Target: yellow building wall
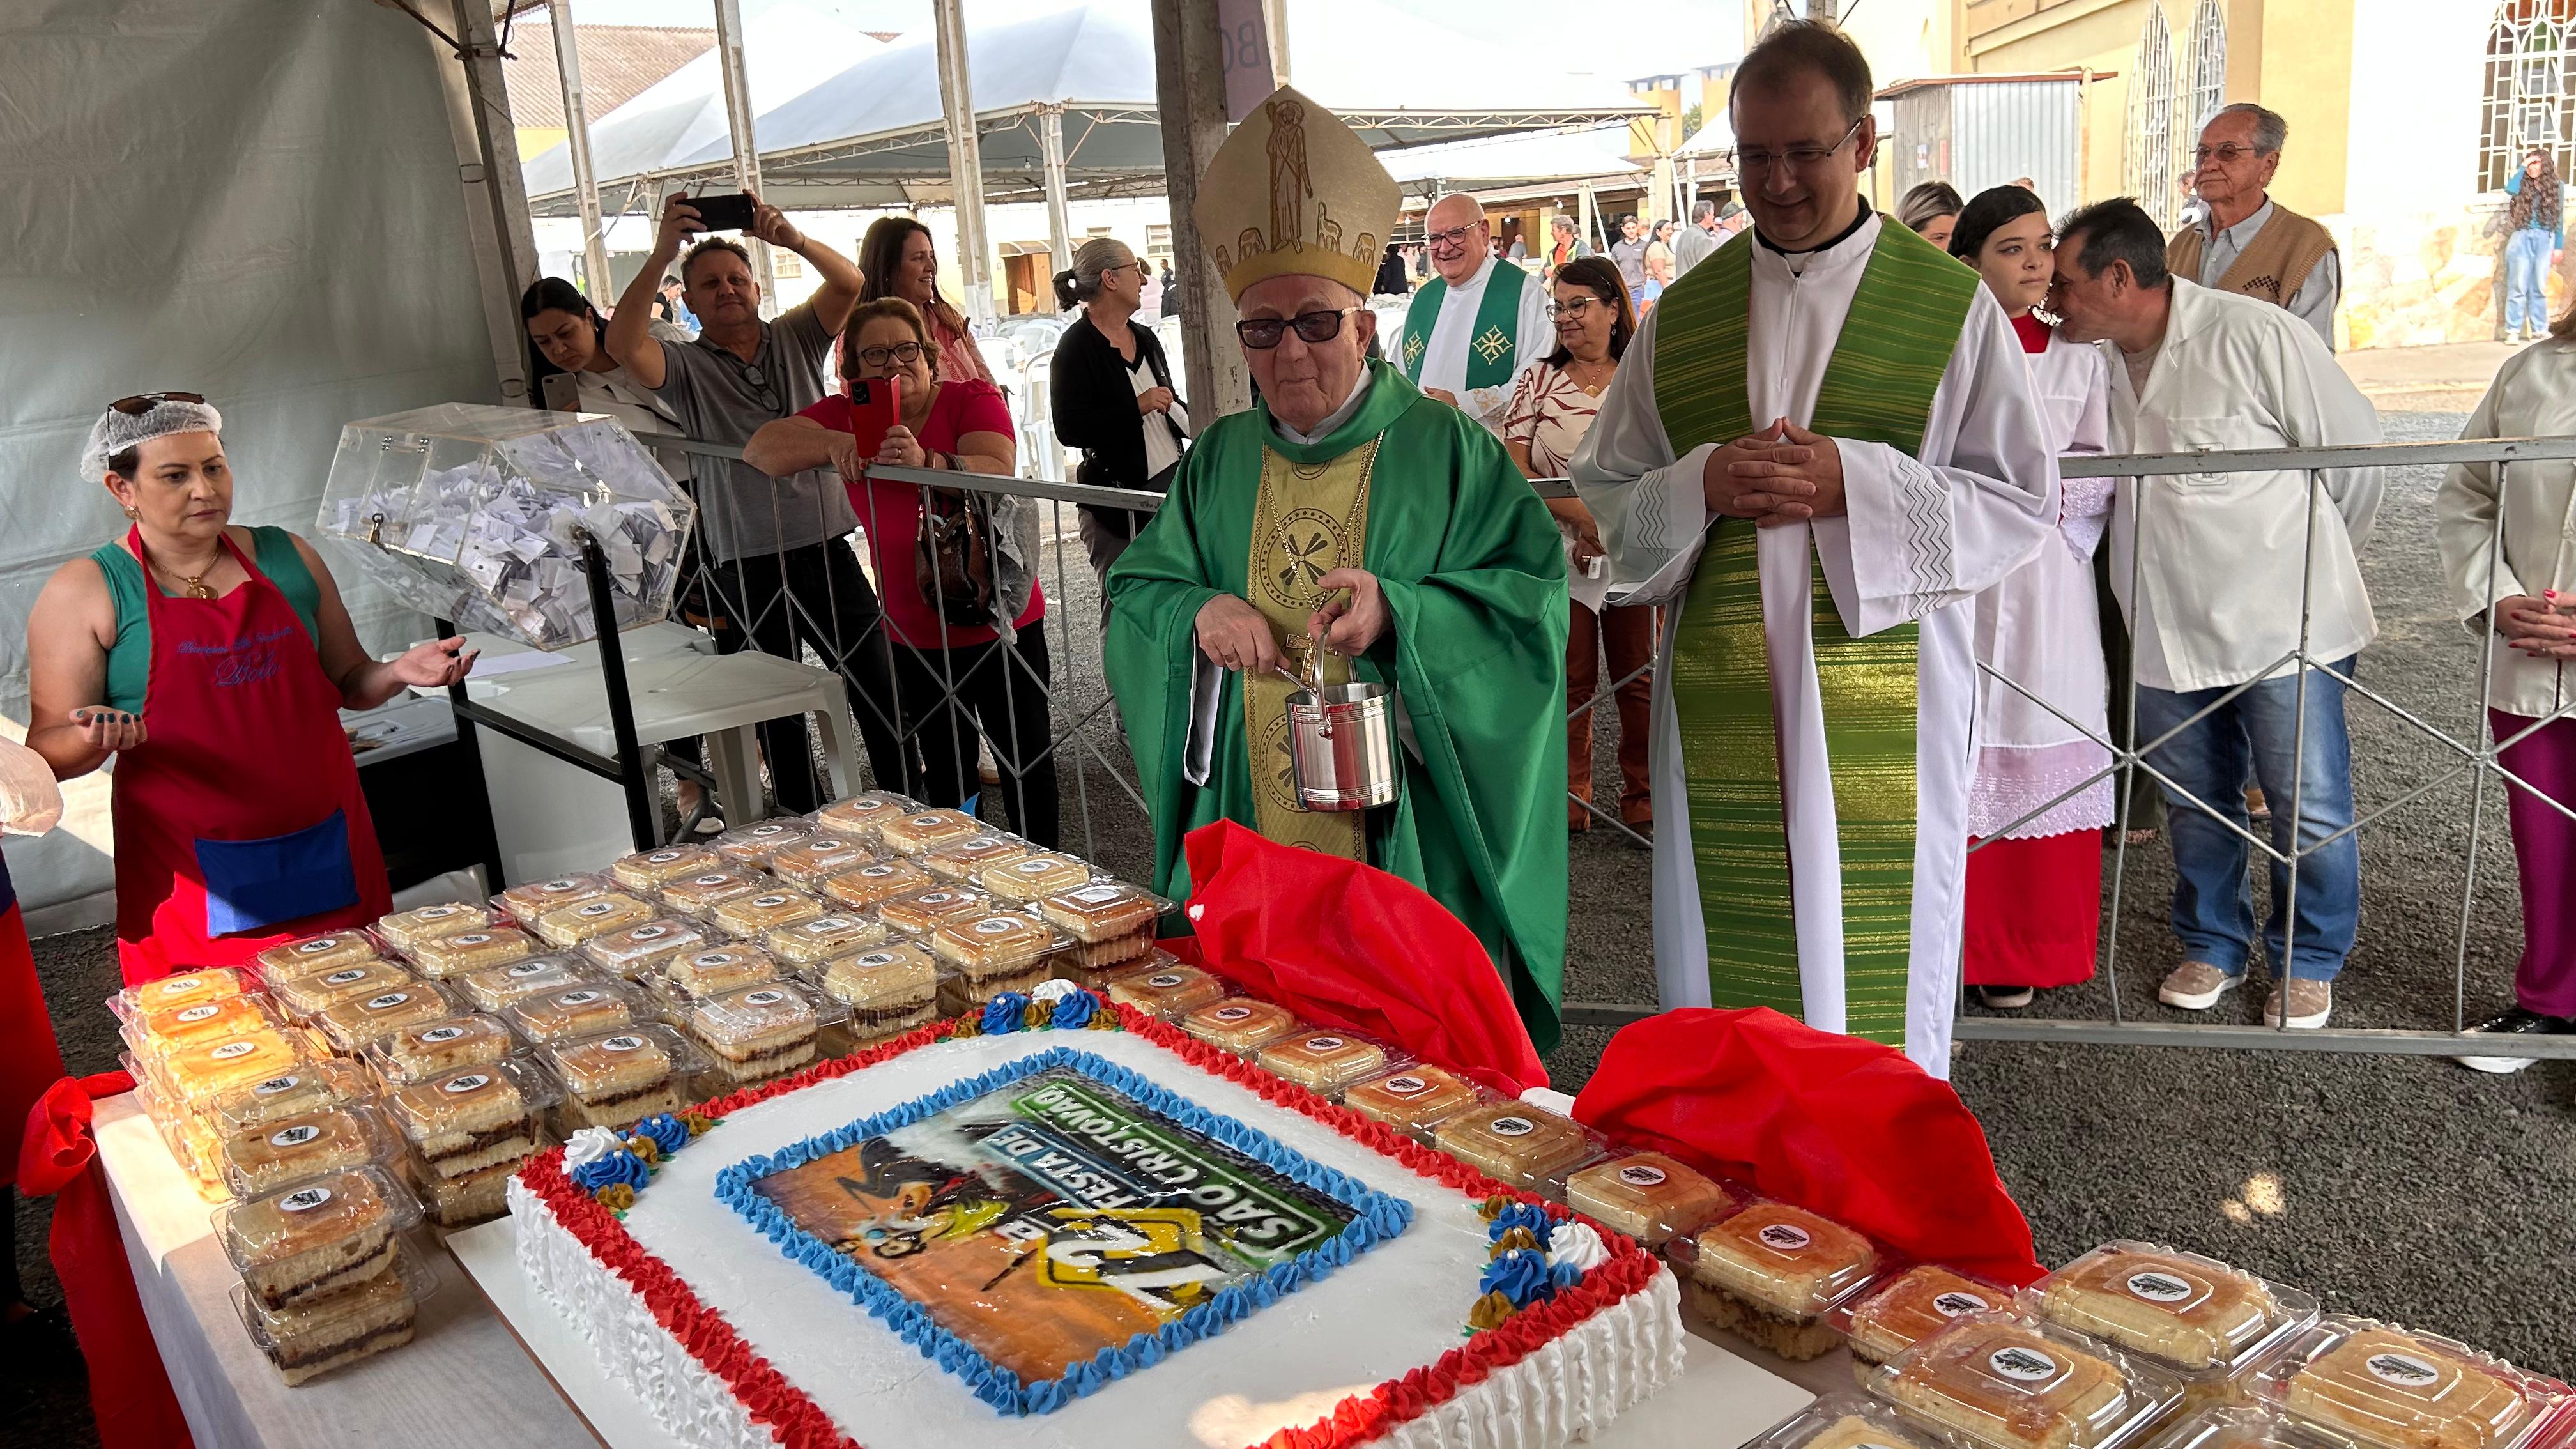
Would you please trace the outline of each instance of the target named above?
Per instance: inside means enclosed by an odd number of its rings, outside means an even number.
[[[2282,205],[2313,218],[2346,211],[2347,135],[2352,114],[2353,0],[2266,0],[2262,25],[2255,45],[2243,47],[2261,56],[2259,100],[2289,122],[2289,137],[2271,193]],[[2233,73],[2240,48],[2237,36],[2230,34],[2230,97],[2235,97]]]
[[[1962,41],[1963,71],[1974,73],[2048,72],[2076,69],[2115,73],[2086,86],[2079,205],[2126,193],[2125,122],[2138,41],[2149,9],[2149,0],[2069,0],[2053,8]]]

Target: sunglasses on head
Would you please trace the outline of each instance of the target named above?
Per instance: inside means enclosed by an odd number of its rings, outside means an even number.
[[[1334,339],[1342,329],[1343,319],[1362,310],[1358,305],[1343,309],[1303,313],[1289,319],[1256,319],[1237,322],[1237,333],[1243,345],[1256,350],[1268,350],[1278,346],[1291,326],[1306,343],[1317,344]]]
[[[142,415],[163,402],[177,402],[202,405],[207,401],[204,396],[190,392],[166,391],[132,395],[115,400],[108,405],[115,411],[130,415]]]

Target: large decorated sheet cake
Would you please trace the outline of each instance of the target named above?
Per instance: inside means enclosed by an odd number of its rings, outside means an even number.
[[[982,1032],[969,1023],[937,1025],[773,1085],[712,1103],[683,1129],[663,1123],[650,1167],[596,1139],[541,1155],[509,1187],[524,1269],[596,1349],[605,1368],[685,1444],[714,1446],[1202,1446],[1383,1444],[1540,1449],[1584,1438],[1681,1371],[1675,1281],[1651,1254],[1130,1008],[1100,1009],[1090,1027]],[[1470,1310],[1500,1294],[1522,1306],[1498,1322]],[[1097,999],[1081,995],[1062,1016],[1078,1023]]]

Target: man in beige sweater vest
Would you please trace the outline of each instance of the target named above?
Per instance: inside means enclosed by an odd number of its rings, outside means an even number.
[[[2198,284],[2278,304],[2309,324],[2333,351],[2333,315],[2340,296],[2340,264],[2335,242],[2323,226],[2270,200],[2267,188],[2279,165],[2288,125],[2279,114],[2249,101],[2224,106],[2203,128],[2195,154],[2194,186],[2208,210],[2202,220],[2179,231],[2167,243],[2168,270]]]

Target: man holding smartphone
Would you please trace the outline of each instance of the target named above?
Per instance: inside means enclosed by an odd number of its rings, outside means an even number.
[[[847,257],[808,238],[777,209],[747,195],[692,199],[680,192],[667,200],[654,251],[626,288],[605,334],[606,349],[631,377],[673,410],[692,439],[740,446],[762,426],[820,401],[830,383],[826,363],[861,289],[860,272]],[[767,653],[795,659],[801,642],[842,670],[877,783],[896,789],[907,779],[892,722],[891,662],[878,601],[847,540],[857,524],[839,477],[828,468],[773,479],[745,463],[703,461],[699,471],[700,545],[717,595],[713,631],[725,653],[752,644]],[[682,245],[725,224],[803,258],[823,281],[812,297],[766,322],[760,316],[761,289],[744,246],[726,237],[706,236],[681,256]],[[802,718],[764,723],[761,733],[780,808],[801,814],[823,803]],[[665,272],[675,272],[702,331],[687,344],[656,339],[650,331],[654,294]]]

